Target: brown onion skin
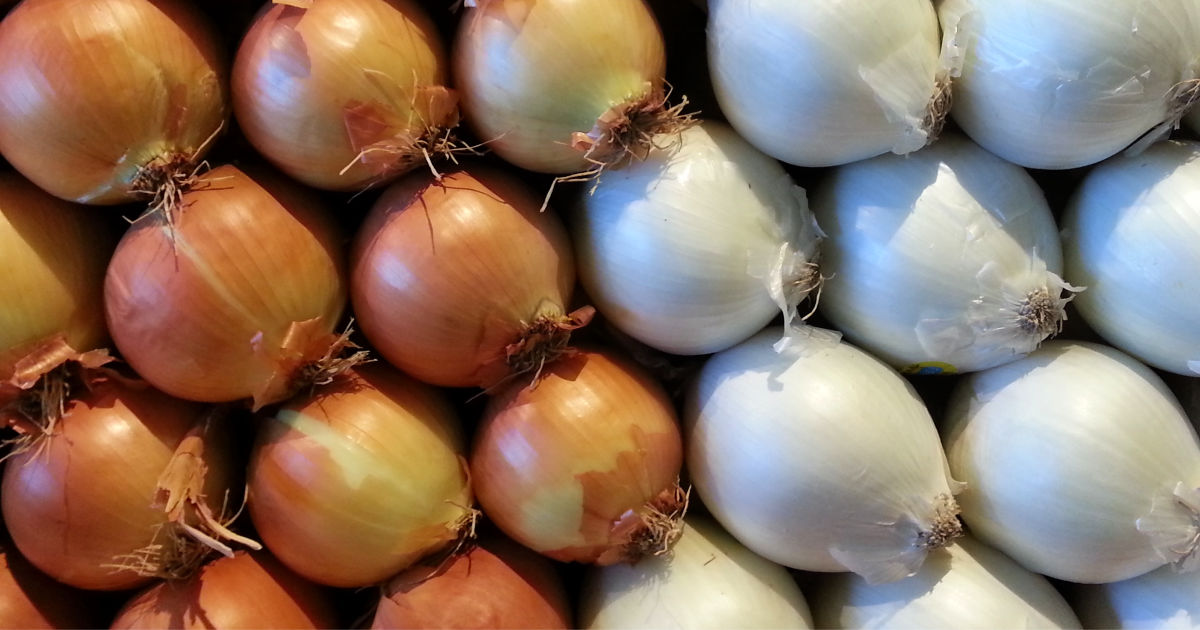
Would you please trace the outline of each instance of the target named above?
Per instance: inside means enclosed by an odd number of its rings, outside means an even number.
[[[355,160],[363,146],[415,130],[423,131],[424,122],[441,127],[457,125],[457,103],[452,95],[435,105],[428,100],[408,93],[414,85],[446,94],[448,67],[442,39],[423,6],[411,0],[319,0],[306,8],[268,3],[260,11],[242,41],[235,58],[231,82],[235,113],[242,129],[255,148],[288,175],[308,185],[328,190],[353,191],[380,184],[426,162],[419,153],[402,163],[375,154],[369,161]],[[361,127],[353,125],[355,111],[362,111]],[[352,127],[361,137],[352,137]]]
[[[511,539],[562,562],[605,563],[628,542],[628,531],[618,525],[630,510],[638,510],[676,485],[682,463],[682,440],[674,409],[662,387],[632,362],[606,352],[580,351],[547,367],[535,388],[514,382],[490,399],[475,437],[470,464],[474,487],[484,513]]]
[[[415,173],[386,189],[359,230],[351,254],[351,297],[358,322],[365,336],[387,361],[422,380],[440,386],[491,386],[510,373],[505,361],[505,346],[518,341],[526,323],[535,320],[540,311],[563,313],[574,286],[575,268],[569,238],[560,220],[552,211],[540,212],[541,202],[510,174],[488,167],[446,174],[439,184],[427,173]]]
[[[330,586],[350,588],[377,584],[454,541],[458,534],[456,521],[465,516],[473,500],[464,460],[459,421],[442,393],[384,364],[363,364],[310,394],[290,401],[261,423],[249,466],[249,512],[263,543],[283,563],[306,579]]]
[[[100,618],[105,609],[94,593],[78,590],[56,581],[39,571],[26,560],[7,542],[0,546],[0,629],[19,629],[91,628],[100,626],[107,621]]]
[[[265,630],[269,629],[290,630],[344,627],[339,621],[331,596],[326,590],[297,576],[265,552],[238,551],[231,557],[220,557],[204,566],[195,576],[180,582],[160,582],[135,595],[118,613],[110,628],[117,629],[166,630],[171,629],[204,630]]]
[[[371,625],[374,630],[433,630],[442,628],[460,630],[513,629],[565,629],[573,627],[569,599],[554,565],[545,558],[506,539],[492,536],[465,554],[456,556],[439,566],[420,566],[409,569],[392,578],[385,587]]]
[[[121,556],[151,544],[156,526],[166,521],[164,511],[153,508],[159,474],[167,467],[175,448],[204,412],[201,406],[174,399],[143,385],[109,379],[68,404],[65,416],[57,422],[53,433],[38,447],[15,455],[6,462],[0,494],[0,505],[14,543],[30,562],[55,579],[78,588],[97,590],[117,590],[136,587],[151,580],[129,571],[115,571],[111,566]],[[221,503],[233,475],[231,462],[223,460],[226,450],[215,444],[206,449],[209,467],[205,488],[211,506],[220,514]]]
[[[341,234],[311,192],[266,171],[254,171],[252,176],[226,164],[203,174],[201,182],[185,195],[172,229],[152,216],[137,221],[123,237],[109,265],[105,281],[105,304],[108,324],[114,341],[126,361],[154,386],[176,397],[203,402],[226,402],[250,397],[289,367],[280,348],[292,323],[314,319],[313,338],[332,333],[345,305],[344,263]],[[252,341],[262,332],[264,353],[256,353]]]
[[[129,189],[140,167],[154,158],[175,153],[201,158],[209,138],[222,128],[229,114],[227,79],[223,52],[214,30],[203,15],[185,0],[28,0],[17,5],[0,24],[0,122],[0,150],[14,167],[44,190],[63,199],[90,204],[117,204],[137,198]]]

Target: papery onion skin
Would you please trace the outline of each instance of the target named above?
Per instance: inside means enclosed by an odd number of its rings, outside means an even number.
[[[83,352],[99,348],[107,342],[108,334],[103,312],[103,276],[117,236],[107,223],[92,210],[65,202],[49,195],[15,173],[0,171],[0,275],[0,304],[5,305],[0,311],[0,384],[13,377],[17,362],[40,345],[60,336],[72,349]]]
[[[385,181],[426,162],[416,142],[431,132],[436,137],[458,123],[457,98],[446,86],[448,67],[441,38],[422,6],[410,0],[321,0],[300,8],[296,3],[265,4],[245,36],[235,59],[232,77],[233,102],[238,122],[253,146],[292,178],[315,187],[340,191],[359,190]]]
[[[6,461],[0,497],[5,522],[16,546],[39,569],[61,582],[84,589],[119,590],[146,584],[150,578],[113,567],[129,561],[119,558],[153,543],[157,527],[167,521],[163,509],[154,507],[158,480],[179,443],[199,419],[203,409],[197,405],[174,399],[141,384],[109,379],[70,402],[51,435]],[[233,474],[227,451],[216,446],[205,451],[208,472],[203,489],[212,509],[219,515]]]
[[[520,168],[542,173],[565,174],[580,172],[593,167],[581,151],[571,147],[573,133],[590,133],[601,116],[615,105],[632,102],[662,88],[665,69],[664,43],[657,22],[644,0],[606,0],[603,4],[570,0],[482,0],[463,17],[452,52],[455,77],[461,89],[462,109],[467,121],[492,152]]]
[[[673,407],[661,387],[632,363],[607,353],[580,351],[546,367],[535,387],[513,382],[492,397],[477,431],[471,457],[472,480],[483,511],[505,534],[522,544],[559,561],[607,564],[626,560],[631,536],[638,529],[648,504],[673,492],[682,462],[682,445]]]
[[[153,385],[177,397],[205,402],[226,402],[254,396],[258,405],[279,400],[286,387],[276,387],[294,375],[300,355],[323,352],[329,344],[322,339],[334,330],[346,301],[342,244],[338,230],[311,193],[265,171],[249,175],[231,166],[221,166],[202,175],[199,183],[185,197],[171,225],[157,215],[142,217],[123,237],[106,273],[105,296],[107,318],[114,342],[127,362]]]
[[[475,168],[444,175],[440,181],[427,174],[413,174],[384,192],[361,227],[352,252],[351,295],[358,324],[374,348],[392,364],[426,382],[443,386],[492,386],[511,373],[505,348],[520,341],[534,322],[563,323],[574,284],[575,266],[566,230],[553,212],[539,212],[541,202],[505,171]]]
[[[1088,172],[1068,203],[1063,218],[1063,246],[1068,278],[1089,288],[1076,299],[1076,306],[1084,320],[1108,342],[1155,367],[1188,376],[1200,376],[1200,273],[1200,206],[1193,194],[1200,181],[1200,142],[1159,142],[1139,155],[1115,157]]]
[[[0,628],[46,629],[102,627],[100,602],[88,592],[79,591],[56,581],[39,571],[20,555],[8,542],[0,548]]]
[[[344,627],[339,620],[330,592],[295,575],[267,553],[238,551],[231,557],[221,557],[204,566],[195,576],[180,582],[161,582],[138,593],[125,604],[111,625],[113,629],[167,630],[172,629],[202,630],[267,629],[294,630]]]
[[[380,582],[454,541],[469,515],[473,499],[462,450],[459,421],[441,393],[388,366],[363,365],[305,396],[292,400],[264,421],[258,433],[248,473],[250,515],[267,548],[287,566],[311,581],[337,587],[360,587]]]
[[[1072,604],[1086,628],[1118,628],[1144,630],[1190,629],[1200,626],[1200,572],[1181,573],[1172,567],[1163,567],[1137,577],[1117,582],[1093,585],[1075,585],[1066,592]]]
[[[182,171],[190,171],[211,145],[211,140],[224,126],[229,112],[224,55],[217,37],[204,16],[184,0],[33,0],[20,3],[0,24],[0,136],[0,151],[15,168],[44,190],[63,199],[90,204],[118,204],[136,199],[139,170],[156,160],[182,160]]]
[[[549,560],[511,542],[495,537],[437,566],[421,566],[410,568],[388,581],[370,626],[376,630],[400,629],[495,629],[565,629],[573,627],[569,601],[560,577]]]

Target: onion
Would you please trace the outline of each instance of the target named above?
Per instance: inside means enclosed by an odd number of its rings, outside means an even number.
[[[1096,163],[1114,154],[1151,130],[1145,141],[1154,140],[1171,129],[1196,98],[1195,80],[1200,77],[1200,13],[1192,0],[944,0],[937,4],[943,30],[964,48],[961,75],[955,81],[952,117],[981,146],[1005,160],[1030,168],[1065,169]]]
[[[1200,202],[1193,193],[1200,184],[1200,142],[1162,142],[1135,156],[1119,156],[1093,169],[1084,178],[1067,207],[1063,220],[1064,250],[1069,278],[1090,288],[1077,301],[1078,310],[1086,322],[1107,341],[1155,367],[1190,376],[1200,375],[1200,276],[1195,272],[1200,266]]]
[[[684,131],[676,149],[654,151],[644,160],[605,175],[590,194],[582,195],[570,224],[578,259],[581,282],[603,315],[625,333],[654,348],[677,354],[706,354],[727,348],[758,332],[782,310],[790,321],[798,304],[819,282],[817,259],[819,233],[803,193],[776,161],[757,151],[725,124],[708,121]]]
[[[1053,216],[1039,187],[1026,172],[991,155],[961,136],[948,136],[927,149],[904,157],[888,155],[838,168],[813,191],[812,207],[828,238],[823,247],[823,271],[829,278],[821,293],[821,312],[850,339],[905,372],[964,372],[988,368],[1020,357],[1060,330],[1072,291],[1078,290],[1058,277],[1062,266],[1059,239]]]
[[[917,150],[936,137],[949,108],[949,83],[952,70],[939,61],[939,32],[937,16],[930,0],[857,0],[853,2],[730,0],[714,0],[708,23],[708,54],[713,86],[723,111],[735,128],[754,145],[775,158],[801,166],[829,166],[868,158],[885,152],[908,153]]]
[[[1070,593],[1073,606],[1087,628],[1118,628],[1148,630],[1190,629],[1200,627],[1200,572],[1180,573],[1172,567],[1163,567],[1138,577],[1118,582],[1094,585],[1077,585]]]
[[[524,169],[553,174],[571,174],[619,164],[646,154],[654,144],[654,136],[686,125],[677,108],[667,107],[664,85],[665,56],[663,39],[656,20],[644,0],[606,0],[600,3],[571,0],[480,0],[461,20],[452,58],[466,120],[496,155]]]
[[[225,68],[218,39],[202,15],[184,0],[29,0],[18,5],[0,24],[0,151],[16,169],[44,190],[63,199],[92,204],[113,204],[170,192],[176,182],[187,180],[228,116]]]
[[[590,310],[566,314],[576,276],[567,233],[554,213],[540,213],[539,202],[510,174],[485,168],[452,173],[437,180],[426,174],[415,174],[389,188],[377,202],[358,234],[352,256],[351,292],[357,320],[369,342],[391,363],[422,380],[438,385],[490,387],[510,374],[535,370],[564,351],[572,330],[586,323]]]
[[[117,237],[102,218],[87,209],[61,201],[43,192],[15,173],[0,173],[0,271],[0,304],[5,305],[0,310],[0,409],[23,391],[33,388],[42,376],[66,360],[85,358],[81,354],[100,348],[107,342],[108,334],[103,315],[102,278]]]
[[[292,400],[267,419],[259,430],[249,469],[250,515],[266,546],[289,568],[311,581],[338,587],[364,586],[382,581],[456,539],[472,517],[472,498],[456,416],[440,393],[391,368],[369,365],[345,374],[307,396]]]
[[[688,397],[684,415],[689,473],[704,503],[724,527],[747,547],[770,560],[793,568],[821,572],[853,571],[872,583],[893,581],[916,573],[930,551],[948,544],[962,532],[953,495],[960,485],[949,478],[935,427],[927,409],[911,385],[885,364],[821,329],[809,329],[780,351],[773,348],[773,335],[765,331],[707,361]]]
[[[90,593],[74,589],[56,581],[37,570],[14,549],[7,544],[0,548],[0,627],[8,628],[39,629],[68,628],[92,628],[101,627],[102,622],[98,613],[101,608]]]
[[[339,621],[329,593],[289,571],[267,553],[250,553],[238,551],[233,557],[222,557],[206,565],[194,576],[186,581],[160,583],[142,591],[127,602],[111,625],[113,629],[165,630],[170,629],[218,630],[246,628],[291,630],[344,627]]]
[[[813,613],[820,628],[912,628],[957,630],[971,628],[986,630],[997,628],[1080,628],[1079,622],[1069,605],[1046,579],[1025,569],[1004,555],[965,536],[955,544],[930,555],[918,573],[904,580],[881,585],[869,585],[859,577],[845,573],[822,576],[812,591]]]
[[[240,126],[253,146],[292,178],[316,187],[334,190],[354,190],[385,181],[453,147],[447,131],[458,123],[457,96],[446,87],[447,64],[441,38],[422,6],[411,0],[323,0],[305,3],[283,2],[265,5],[244,37],[235,59],[232,80],[233,103]]]
[[[225,437],[217,430],[207,436],[217,441],[205,452],[198,450],[196,427],[201,419],[202,407],[171,398],[140,383],[111,376],[92,380],[87,391],[70,402],[53,432],[11,456],[4,470],[0,498],[4,519],[17,549],[39,569],[60,582],[85,589],[120,590],[147,583],[152,575],[174,575],[187,570],[204,549],[174,526],[179,523],[198,529],[209,526],[208,535],[224,535],[222,518],[226,502],[239,497],[227,495],[235,474]],[[192,494],[183,494],[180,487],[169,483],[169,509],[164,511],[159,487],[171,480],[162,476],[170,470],[185,475],[175,480],[190,487]],[[173,467],[179,463],[196,466],[190,470]]]
[[[604,564],[636,560],[644,555],[666,551],[678,535],[678,521],[687,501],[677,483],[683,454],[674,410],[663,389],[633,364],[605,353],[579,351],[546,368],[535,388],[514,382],[491,398],[475,438],[471,459],[472,480],[483,511],[506,534],[524,545],[557,560]]]
[[[567,594],[551,562],[513,543],[497,538],[464,554],[456,555],[437,567],[421,566],[410,568],[391,579],[385,587],[371,625],[376,630],[399,628],[416,629],[500,629],[573,628]]]
[[[650,628],[688,630],[704,628],[813,628],[812,621],[806,601],[791,575],[782,567],[766,560],[744,547],[710,519],[692,514],[687,518],[681,535],[669,555],[646,558],[633,565],[623,564],[589,568],[582,589],[580,607],[581,628]]]
[[[305,191],[263,172],[252,178],[232,166],[222,166],[202,175],[174,215],[153,214],[140,219],[123,237],[109,266],[105,283],[106,312],[113,339],[127,362],[153,385],[179,398],[209,402],[231,401],[253,396],[256,407],[288,397],[305,366],[330,352],[332,331],[344,307],[345,293],[340,236],[331,221]]]
[[[1154,371],[1115,349],[1091,343],[1053,341],[1020,360],[960,380],[947,405],[943,437],[952,473],[968,485],[960,497],[964,520],[974,534],[1033,571],[1059,579],[1089,584],[1128,579],[1168,563],[1189,571],[1198,565],[1200,532],[1200,440],[1174,397]]]

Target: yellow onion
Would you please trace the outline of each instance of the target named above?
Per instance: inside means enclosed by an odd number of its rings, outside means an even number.
[[[40,629],[101,627],[102,602],[91,593],[75,589],[52,579],[36,569],[6,542],[0,549],[0,628]]]
[[[249,469],[250,515],[265,545],[287,566],[309,580],[336,587],[364,586],[382,581],[455,540],[472,516],[472,494],[462,451],[459,423],[452,409],[437,391],[391,368],[380,365],[365,365],[343,374],[310,395],[289,402],[265,421],[259,431]]]
[[[111,625],[112,629],[175,630],[229,630],[242,628],[292,630],[341,627],[330,594],[324,589],[297,576],[265,552],[252,553],[240,551],[230,557],[221,557],[205,565],[196,575],[182,582],[161,582],[142,591],[127,602]]]
[[[485,168],[451,173],[437,181],[427,174],[413,174],[385,191],[360,230],[352,254],[351,295],[358,322],[368,340],[388,361],[425,382],[446,386],[491,386],[510,374],[534,371],[563,352],[571,332],[588,321],[590,309],[568,314],[565,308],[574,286],[575,270],[568,237],[556,214],[539,211],[540,202],[509,174]]]
[[[176,397],[206,402],[223,402],[252,397],[258,407],[288,397],[306,367],[329,352],[335,341],[332,334],[345,304],[341,237],[311,193],[268,173],[255,172],[254,178],[229,165],[204,173],[193,188],[183,196],[179,212],[150,214],[137,221],[122,239],[109,266],[105,282],[105,307],[113,341],[129,364],[151,384]]]
[[[666,107],[664,82],[665,58],[663,38],[654,16],[643,0],[606,0],[598,3],[575,0],[478,0],[462,19],[453,50],[453,64],[465,118],[489,148],[505,160],[530,171],[559,174],[579,173],[603,164],[617,164],[628,157],[645,155],[656,133],[678,127],[672,108]]]
[[[677,483],[683,456],[681,438],[673,407],[661,386],[632,363],[601,352],[579,351],[547,367],[536,387],[514,382],[490,399],[472,449],[471,466],[473,483],[483,511],[502,531],[518,542],[556,560],[604,564],[628,561],[667,550],[679,533],[686,500]]]
[[[0,22],[0,150],[12,165],[41,188],[63,199],[92,204],[116,204],[155,194],[167,181],[186,179],[224,125],[228,115],[225,68],[216,34],[192,4],[181,0],[25,0]]]
[[[458,123],[457,95],[447,88],[445,52],[440,36],[423,8],[412,0],[323,0],[307,3],[294,2],[266,4],[245,36],[235,59],[232,81],[233,102],[239,124],[252,145],[292,178],[316,187],[334,190],[354,190],[384,181],[427,161],[427,156],[443,153],[454,143],[446,132]]]

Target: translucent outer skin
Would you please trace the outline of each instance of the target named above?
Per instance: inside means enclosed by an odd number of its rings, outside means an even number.
[[[201,158],[211,137],[223,127],[228,115],[226,64],[215,34],[196,9],[183,0],[35,0],[20,3],[0,24],[0,122],[0,152],[21,172],[40,187],[60,198],[89,204],[117,204],[135,199],[129,188],[140,168],[156,157],[177,154]]]

